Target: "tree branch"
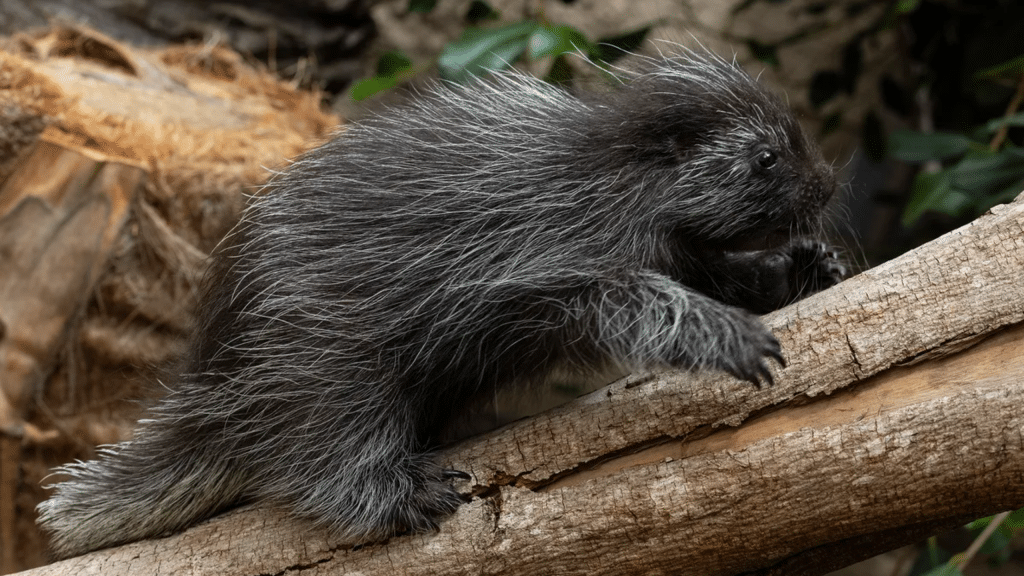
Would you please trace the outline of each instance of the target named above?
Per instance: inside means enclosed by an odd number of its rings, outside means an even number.
[[[471,473],[474,498],[435,534],[392,538],[389,542],[351,548],[276,510],[249,508],[226,514],[182,534],[90,554],[23,574],[263,574],[308,569],[320,574],[596,574],[681,572],[699,574],[816,574],[832,569],[845,549],[849,561],[964,520],[1024,505],[1024,419],[1019,410],[1024,400],[1024,256],[1024,199],[1019,199],[931,243],[765,318],[782,343],[790,365],[776,375],[777,386],[759,390],[721,375],[672,373],[631,376],[564,406],[449,448],[441,457],[452,466]]]

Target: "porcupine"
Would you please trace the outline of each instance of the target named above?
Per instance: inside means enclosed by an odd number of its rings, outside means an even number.
[[[218,251],[205,281],[185,371],[166,397],[141,421],[133,439],[102,450],[99,459],[60,468],[69,477],[39,509],[41,525],[52,534],[52,548],[61,557],[180,530],[243,501],[260,500],[284,507],[351,541],[369,541],[400,533],[432,530],[464,501],[450,481],[462,473],[441,468],[431,457],[443,429],[473,398],[491,395],[498,387],[541,381],[550,371],[649,368],[718,369],[752,383],[773,382],[767,359],[784,362],[779,343],[752,312],[766,312],[839,281],[843,266],[813,234],[820,230],[823,207],[837,188],[834,174],[786,106],[735,65],[707,53],[649,58],[640,72],[620,74],[621,86],[602,94],[576,95],[524,75],[509,72],[462,87],[437,86],[416,101],[348,127],[342,135],[301,157],[250,201],[238,225]]]

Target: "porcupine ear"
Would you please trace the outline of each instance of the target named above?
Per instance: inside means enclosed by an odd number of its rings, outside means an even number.
[[[634,95],[622,95],[622,101],[633,103],[628,108],[620,106],[622,113],[621,122],[609,127],[609,132],[616,133],[618,142],[638,143],[675,164],[687,163],[700,145],[715,128],[713,115],[704,113],[695,114],[705,105],[691,100],[688,95],[663,91],[655,91],[654,95],[638,98]]]
[[[699,135],[694,131],[681,131],[668,136],[668,144],[676,160],[680,165],[689,162],[693,156],[699,140]]]

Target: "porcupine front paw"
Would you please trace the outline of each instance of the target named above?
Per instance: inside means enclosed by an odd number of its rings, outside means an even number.
[[[790,271],[790,280],[793,290],[793,301],[838,284],[846,276],[847,270],[839,259],[838,251],[822,242],[806,238],[796,240],[789,245],[789,255],[792,260],[792,265]]]
[[[760,314],[775,310],[839,283],[846,274],[846,269],[839,259],[837,251],[822,242],[808,238],[798,238],[780,248],[733,257],[736,263],[748,263],[736,268],[747,271],[737,274],[741,282],[747,286],[748,293],[725,294],[723,299],[730,303]]]
[[[708,299],[690,301],[689,311],[694,313],[691,320],[683,325],[685,329],[678,332],[668,350],[668,363],[674,367],[686,369],[712,369],[724,371],[739,379],[744,380],[759,388],[763,382],[771,385],[775,383],[767,360],[774,359],[781,367],[786,365],[779,342],[764,325],[757,316],[745,310]]]
[[[601,336],[596,346],[624,366],[654,367],[665,366],[685,370],[711,369],[724,371],[759,387],[762,382],[774,383],[768,362],[769,357],[784,366],[785,361],[778,341],[755,315],[736,305],[731,305],[657,273],[639,272],[627,283],[610,283],[593,292],[596,296],[591,304],[593,324],[579,327],[572,333],[595,334]],[[580,354],[591,354],[592,350],[585,347]]]
[[[442,468],[425,456],[416,467],[416,484],[396,517],[395,528],[400,531],[419,533],[437,530],[441,521],[456,511],[461,504],[468,502],[469,497],[458,492],[450,483],[454,480],[468,480],[471,476],[461,471]]]
[[[728,328],[717,342],[719,348],[715,357],[714,366],[742,380],[748,381],[756,387],[761,387],[762,381],[770,385],[774,385],[774,379],[768,365],[767,358],[774,359],[781,367],[786,365],[779,342],[756,316],[743,310],[728,308],[725,322]]]

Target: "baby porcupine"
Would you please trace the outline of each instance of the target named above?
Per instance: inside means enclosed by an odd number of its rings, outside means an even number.
[[[351,126],[338,138],[303,156],[250,203],[208,272],[186,369],[171,391],[140,424],[132,440],[102,450],[98,460],[62,467],[68,477],[38,509],[56,554],[63,557],[183,529],[241,501],[257,499],[280,505],[344,537],[362,541],[433,528],[463,501],[430,453],[445,426],[470,401],[504,385],[537,382],[558,366],[582,371],[660,367],[722,370],[754,384],[772,379],[765,359],[783,360],[778,342],[750,311],[767,311],[839,281],[843,269],[821,243],[807,236],[819,229],[822,209],[836,187],[833,173],[784,105],[733,64],[704,53],[647,60],[643,72],[622,74],[617,90],[579,97],[527,76],[509,73],[462,87],[440,86],[413,103]]]

